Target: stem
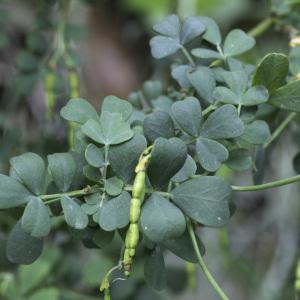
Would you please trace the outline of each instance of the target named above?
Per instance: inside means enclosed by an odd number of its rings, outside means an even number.
[[[234,191],[238,191],[242,192],[247,191],[255,191],[262,190],[279,187],[285,185],[300,181],[300,175],[295,175],[297,176],[294,176],[279,180],[263,184],[258,185],[246,186],[232,186],[232,188]]]
[[[257,37],[261,35],[265,32],[275,23],[275,19],[271,17],[269,17],[259,23],[252,29],[248,32],[248,36],[249,35],[253,37]]]
[[[289,124],[297,115],[297,113],[296,112],[292,112],[288,114],[288,115],[277,128],[273,133],[270,138],[263,146],[265,149],[278,137]]]
[[[229,300],[229,299],[213,277],[206,266],[199,249],[194,230],[193,226],[190,220],[188,218],[187,221],[188,230],[193,247],[198,260],[198,262],[203,272],[207,279],[214,289],[218,294],[222,300]]]
[[[216,109],[217,107],[214,105],[209,105],[207,108],[202,111],[202,116],[204,116],[210,112]]]
[[[183,46],[181,46],[181,49],[183,53],[193,68],[196,68],[196,64],[192,57],[185,47]]]

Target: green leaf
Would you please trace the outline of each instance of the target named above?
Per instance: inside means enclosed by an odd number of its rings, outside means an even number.
[[[223,71],[221,74],[221,75],[223,79],[231,90],[233,92],[238,96],[241,96],[246,91],[248,84],[248,75],[244,70],[242,71],[233,71],[235,72]]]
[[[197,158],[201,165],[204,169],[211,172],[216,172],[214,171],[218,170],[222,163],[228,159],[228,152],[226,148],[221,144],[213,140],[207,139],[201,137],[197,139],[196,144],[196,152]]]
[[[171,239],[165,240],[161,243],[161,244],[176,255],[184,260],[189,262],[196,263],[198,262],[192,243],[189,234],[187,230],[185,230],[185,232],[179,237]],[[205,254],[205,250],[204,246],[196,234],[196,238],[199,249],[202,256]]]
[[[122,228],[128,225],[129,221],[129,216],[131,196],[128,192],[124,191],[122,194],[115,198],[111,199],[104,203],[100,212],[99,224],[101,228],[102,228],[106,231],[112,231],[119,228]]]
[[[275,53],[271,53],[266,55],[258,65],[253,78],[253,85],[261,85],[265,86],[268,90],[271,95],[276,89],[278,89],[286,83],[286,78],[288,74],[289,68],[289,62],[287,56],[283,54]]]
[[[191,156],[189,155],[188,154],[185,162],[181,169],[171,178],[172,181],[177,182],[182,182],[186,180],[192,176],[195,175],[197,168],[197,166],[195,162]]]
[[[109,95],[111,96],[106,96],[103,101],[101,111],[107,111],[113,113],[117,113],[121,114],[124,120],[128,120],[133,111],[132,105],[127,101],[119,98],[115,96],[113,96]]]
[[[182,30],[180,36],[180,40],[181,44],[185,44],[190,42],[203,33],[204,33],[205,29],[206,29],[204,24],[202,22],[198,17],[190,16],[185,19],[183,23]]]
[[[151,100],[155,99],[162,94],[163,90],[163,87],[161,82],[159,81],[153,80],[149,80],[144,82],[142,90],[143,91],[143,95],[147,98],[145,99]]]
[[[145,136],[152,142],[154,142],[157,138],[161,137],[166,138],[170,138],[174,136],[175,135],[175,131],[173,122],[169,114],[163,111],[154,111],[154,112],[147,116],[144,121],[143,127]]]
[[[45,174],[46,170],[44,161],[41,157],[34,153],[26,153],[19,156],[14,157],[10,159],[10,163],[12,167],[18,176],[28,189],[36,195],[39,195],[43,193],[45,182]]]
[[[0,174],[0,209],[6,209],[16,207],[24,204],[28,202],[28,196],[32,195],[19,181],[13,178]]]
[[[116,175],[127,183],[132,183],[135,176],[135,172],[134,171],[137,164],[140,156],[147,146],[146,140],[144,136],[140,134],[135,134],[132,139],[124,143],[115,146],[111,146],[109,150],[109,160],[112,168]]]
[[[89,165],[87,165],[83,167],[83,173],[85,177],[91,181],[96,182],[98,182],[102,180],[102,175],[99,169],[100,168],[96,168]]]
[[[167,199],[164,198],[158,194],[154,192],[151,196],[142,207],[141,216],[140,223],[141,221],[141,227],[143,232],[147,238],[154,242],[161,242],[168,239],[181,236],[186,228],[186,224],[184,216],[182,212]]]
[[[159,291],[165,288],[166,284],[166,269],[163,254],[160,248],[159,247],[155,247],[155,249],[151,252],[149,256],[146,257],[144,267],[144,276],[146,281],[148,285],[155,289]]]
[[[41,255],[43,247],[43,240],[31,236],[22,229],[21,225],[21,221],[18,221],[10,233],[7,243],[6,253],[8,258],[10,262],[17,264],[31,264]]]
[[[150,41],[151,53],[153,57],[158,59],[166,57],[175,53],[181,48],[181,46],[178,38],[173,38],[162,36],[154,36]]]
[[[28,34],[26,40],[27,47],[34,51],[40,53],[42,53],[47,50],[48,45],[47,40],[44,35],[40,32],[39,31],[35,31]]]
[[[269,97],[268,90],[263,86],[254,86],[252,87],[246,91],[246,93],[242,96],[241,103],[245,106],[259,105],[259,104],[267,102]]]
[[[213,92],[216,87],[216,82],[213,71],[207,67],[204,67],[200,66],[194,71],[192,71],[188,73],[188,77],[192,85],[196,90],[197,92],[202,98],[210,103],[214,100],[212,96]]]
[[[205,16],[200,16],[202,17],[198,17],[203,24],[205,25],[206,29],[206,30],[203,36],[203,39],[215,45],[219,45],[221,42],[221,35],[220,30],[217,24],[214,20],[210,18]]]
[[[300,47],[295,47],[291,49],[290,50],[289,56],[290,66],[290,70],[293,75],[297,76],[300,72]]]
[[[96,120],[100,119],[96,111],[92,105],[87,101],[83,99],[79,98],[77,99],[72,99],[67,102],[66,106],[63,107],[60,112],[61,115],[64,119],[82,124],[86,122],[90,119]]]
[[[98,227],[96,233],[93,238],[93,242],[101,249],[105,247],[110,244],[113,240],[115,236],[115,231],[105,231]]]
[[[184,213],[196,221],[204,225],[214,227],[221,227],[228,223],[230,216],[230,203],[232,191],[231,186],[221,178],[214,176],[205,176],[198,178],[189,180],[176,187],[172,192],[174,197],[173,200],[177,206],[181,208]]]
[[[21,51],[17,54],[16,59],[16,65],[21,71],[30,72],[36,70],[38,67],[38,61],[34,55],[29,52],[25,51]]]
[[[281,87],[272,93],[270,97],[269,103],[278,108],[285,110],[297,112],[300,112],[300,81],[293,81]]]
[[[228,104],[234,104],[236,105],[240,103],[240,97],[239,97],[233,92],[229,89],[227,87],[219,86],[218,88],[217,86],[213,93],[213,98],[214,98],[216,102],[220,102]]]
[[[188,97],[184,99],[185,100],[175,102],[172,106],[172,112],[175,119],[181,128],[187,133],[192,136],[196,137],[199,135],[200,129],[200,125],[202,117],[202,112],[199,100],[193,97]]]
[[[168,140],[163,138],[158,138],[155,143],[152,152],[151,156],[151,160],[148,169],[148,175],[152,185],[155,188],[159,188],[163,189],[167,186],[169,181],[183,166],[187,156],[187,149],[185,143],[181,140],[177,138],[172,138]]]
[[[38,238],[46,236],[49,234],[51,227],[51,223],[48,209],[40,198],[34,197],[29,197],[30,200],[26,206],[21,221],[21,225],[23,230],[27,233],[34,237]]]
[[[226,165],[230,168],[236,171],[244,171],[250,169],[252,165],[252,159],[250,154],[248,150],[246,149],[236,149],[232,151],[230,151],[228,160],[226,161]]]
[[[239,119],[237,111],[235,107],[231,105],[227,104],[222,106],[212,113],[209,116],[203,125],[201,131],[201,136],[205,137],[209,139],[224,139],[237,137],[241,135],[244,131],[244,127],[243,122]]]
[[[196,49],[192,49],[191,53],[196,57],[204,59],[221,59],[222,57],[219,53],[219,52],[208,49],[202,48],[194,48]]]
[[[48,168],[51,175],[55,184],[59,189],[62,192],[67,192],[70,187],[73,181],[75,175],[76,169],[76,163],[71,153],[67,152],[68,153],[58,153],[50,155],[48,155]]]
[[[163,35],[171,37],[179,37],[180,33],[180,21],[178,17],[178,16],[173,14],[173,15],[166,16],[165,19],[158,23],[153,26],[153,30]]]
[[[120,179],[116,177],[111,177],[105,181],[105,187],[104,185],[105,191],[106,191],[108,195],[115,196],[119,195],[122,191],[124,184],[124,182]]]
[[[128,123],[124,121],[122,115],[118,113],[112,113],[104,110],[101,114],[100,120],[99,122],[95,120],[91,119],[86,122],[82,127],[83,133],[93,140],[101,144],[110,145],[119,144],[128,140],[134,135]]]
[[[37,291],[28,298],[28,300],[41,300],[39,299],[48,300],[58,300],[60,299],[60,295],[59,290],[53,287],[49,287],[47,288],[43,288]]]
[[[66,222],[70,226],[76,229],[83,229],[87,227],[88,223],[88,217],[84,211],[73,199],[66,195],[61,198],[61,203]]]
[[[86,149],[85,152],[85,156],[86,160],[88,163],[90,165],[97,168],[103,167],[105,165],[104,156],[104,152],[102,148],[100,148],[93,144],[89,144]]]
[[[191,87],[191,84],[187,76],[188,71],[192,70],[190,65],[180,65],[178,66],[173,68],[171,74],[172,77],[178,82],[181,87],[187,89]]]
[[[239,55],[249,50],[254,47],[255,43],[255,39],[247,34],[241,30],[237,29],[233,29],[235,30],[230,31],[228,35],[226,37],[224,43],[224,55],[228,57],[229,56],[234,56]]]
[[[271,136],[268,124],[264,121],[260,120],[257,120],[253,122],[245,125],[245,130],[242,136],[241,135],[241,139],[251,144],[260,145],[267,141],[270,137]]]

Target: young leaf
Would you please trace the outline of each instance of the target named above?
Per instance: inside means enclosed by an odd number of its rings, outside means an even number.
[[[50,218],[48,209],[40,198],[34,197],[29,197],[30,200],[26,206],[21,221],[21,225],[23,230],[27,233],[34,237],[38,238],[46,236],[49,234],[51,227]]]
[[[85,152],[85,157],[87,161],[89,164],[90,165],[97,168],[103,167],[105,165],[103,149],[98,147],[97,146],[93,144],[89,144],[86,149]]]
[[[253,78],[253,85],[261,85],[265,86],[268,90],[271,95],[275,90],[279,88],[285,84],[289,69],[289,62],[287,56],[283,54],[277,53],[271,53],[266,55],[258,65]]]
[[[191,16],[186,18],[183,23],[182,30],[180,36],[180,40],[181,44],[185,44],[190,42],[202,34],[205,30],[206,29],[205,26],[199,18]]]
[[[109,95],[111,96],[106,96],[103,101],[101,111],[107,111],[113,113],[120,113],[125,121],[129,118],[133,111],[132,105],[127,101],[125,100],[123,100],[115,96]]]
[[[10,262],[17,264],[25,264],[27,265],[32,263],[41,255],[43,247],[43,240],[38,238],[32,237],[22,229],[21,225],[21,221],[18,221],[10,233],[8,238],[6,252],[8,258]]]
[[[216,87],[216,81],[214,75],[214,73],[208,67],[204,67],[200,66],[194,71],[192,71],[188,73],[188,77],[192,85],[196,90],[197,92],[202,98],[210,103],[214,100],[212,96],[213,92]]]
[[[160,137],[169,138],[173,137],[175,135],[175,131],[173,122],[171,118],[168,113],[161,111],[154,111],[154,112],[146,117],[144,121],[143,127],[145,135],[151,142],[155,141],[156,139]]]
[[[204,225],[214,227],[222,227],[229,221],[230,215],[230,203],[232,190],[230,185],[219,177],[211,176],[204,176],[199,178],[189,180],[176,187],[172,192],[174,197],[173,200],[183,211],[187,215],[196,221]]]
[[[28,202],[28,196],[32,196],[31,192],[26,189],[23,184],[22,184],[17,180],[13,178],[0,174],[0,209],[6,209],[15,207],[19,206]]]
[[[171,178],[172,181],[177,182],[182,182],[186,180],[192,176],[195,175],[197,168],[197,166],[195,162],[191,156],[189,155],[188,154],[185,162],[181,169]]]
[[[60,112],[61,116],[65,119],[69,121],[78,122],[76,123],[84,124],[87,120],[92,119],[96,120],[100,119],[96,111],[91,104],[87,101],[83,99],[77,98],[79,99],[72,99],[67,102],[67,105],[62,108]]]
[[[228,57],[229,56],[234,56],[239,55],[249,50],[254,47],[255,43],[255,39],[247,34],[241,30],[237,29],[233,29],[235,30],[230,31],[228,35],[226,37],[224,43],[224,55]]]
[[[257,120],[253,122],[245,125],[245,130],[242,136],[241,135],[241,139],[246,141],[251,144],[260,145],[267,141],[270,137],[271,136],[268,124],[264,121],[260,120]]]
[[[153,80],[149,80],[144,82],[142,90],[144,95],[147,98],[145,99],[151,100],[155,99],[160,96],[163,92],[163,87],[161,82],[159,81]]]
[[[189,234],[187,230],[185,230],[185,232],[179,237],[162,241],[162,245],[179,257],[186,261],[194,263],[198,262],[192,243]],[[199,249],[202,256],[205,254],[205,248],[201,241],[200,240],[196,234],[196,238]]]
[[[177,138],[172,138],[168,140],[163,138],[158,138],[155,143],[152,151],[151,160],[148,169],[148,175],[150,179],[151,183],[154,188],[159,188],[163,189],[167,186],[169,181],[182,167],[186,159],[187,155],[187,150],[186,146],[183,141]]]
[[[146,257],[144,267],[144,276],[147,283],[154,289],[159,291],[165,288],[166,284],[166,269],[163,254],[160,248],[159,247],[155,247],[153,251],[151,252],[149,256]]]
[[[212,113],[209,116],[203,125],[201,129],[201,136],[205,137],[209,139],[224,139],[237,137],[241,135],[244,131],[244,127],[243,123],[238,116],[237,110],[234,106],[227,104],[222,106]]]
[[[188,97],[184,99],[185,100],[175,102],[172,106],[172,112],[175,119],[179,125],[184,131],[192,136],[196,137],[199,135],[200,129],[200,125],[202,117],[202,112],[199,100],[193,97]]]
[[[108,178],[105,182],[105,186],[104,187],[107,194],[111,196],[115,196],[119,195],[122,191],[123,185],[124,187],[124,182],[120,179],[116,177],[110,177],[112,178]]]
[[[46,170],[44,161],[41,157],[34,153],[26,153],[19,156],[14,157],[10,159],[10,163],[13,169],[24,184],[30,191],[36,195],[40,195],[43,192],[45,183],[45,172]]]
[[[140,134],[136,134],[132,139],[124,143],[115,146],[111,146],[109,150],[109,160],[112,168],[116,175],[127,183],[132,183],[135,176],[134,170],[141,154],[146,147],[148,145],[144,136]]]
[[[214,20],[210,18],[205,16],[198,17],[198,19],[205,25],[206,29],[206,30],[203,36],[203,39],[215,45],[220,45],[221,41],[221,35],[220,30],[218,26]]]
[[[254,86],[252,87],[246,91],[246,93],[242,96],[241,103],[245,106],[259,105],[259,104],[267,102],[269,97],[268,90],[263,86]]]
[[[93,140],[101,144],[110,145],[119,144],[130,139],[134,135],[128,123],[124,121],[122,115],[118,113],[112,113],[108,111],[102,111],[99,122],[95,120],[91,119],[86,122],[82,127],[83,133]]]
[[[201,137],[197,139],[196,144],[196,152],[197,158],[201,165],[204,169],[211,172],[216,172],[214,171],[218,170],[222,163],[228,159],[228,152],[226,148],[221,144],[213,140],[212,140],[205,138]]]
[[[111,199],[104,203],[100,212],[99,223],[100,227],[106,231],[112,231],[119,228],[123,228],[128,225],[129,221],[129,214],[131,197],[128,192],[124,191],[122,194],[115,198]]]
[[[186,228],[186,224],[184,216],[182,212],[168,200],[164,198],[158,194],[154,193],[151,196],[142,207],[141,216],[141,227],[143,232],[147,238],[154,242],[162,242],[163,240],[181,236]]]
[[[87,227],[88,223],[88,217],[84,211],[73,199],[66,195],[61,198],[61,203],[66,222],[70,226],[76,229],[83,229]]]
[[[76,163],[71,153],[55,153],[57,154],[48,155],[48,168],[52,177],[54,182],[61,192],[67,192],[70,187],[73,181],[75,175],[76,169]]]
[[[293,81],[281,87],[272,93],[270,97],[269,103],[278,108],[290,111],[299,112],[300,112],[300,81]]]

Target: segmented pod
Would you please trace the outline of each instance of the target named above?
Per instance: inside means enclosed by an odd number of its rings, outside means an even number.
[[[109,287],[108,289],[107,287],[104,291],[104,300],[111,300],[110,293]]]
[[[71,70],[70,69],[68,78],[69,84],[70,94],[70,98],[78,98],[80,95],[80,83],[78,75],[76,71],[75,70]]]
[[[145,193],[145,187],[146,171],[150,161],[151,155],[152,146],[146,149],[141,155],[138,163],[135,170],[136,174],[132,190],[132,197],[131,201],[129,218],[130,220],[130,224],[126,234],[125,241],[125,248],[124,252],[123,265],[125,277],[130,275],[132,265],[139,239],[139,225],[138,225],[140,217],[142,202],[143,204]]]
[[[45,101],[47,109],[47,115],[49,119],[51,119],[53,115],[53,111],[55,106],[56,101],[55,88],[56,77],[54,72],[52,71],[48,71],[44,79],[45,93]]]

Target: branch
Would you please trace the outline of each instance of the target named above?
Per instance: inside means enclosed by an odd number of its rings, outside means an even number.
[[[218,294],[222,300],[229,300],[229,299],[213,277],[206,266],[199,249],[194,230],[193,226],[190,220],[188,219],[187,218],[188,233],[189,231],[190,238],[192,242],[194,250],[198,260],[198,262],[203,272],[207,279],[214,289]]]

